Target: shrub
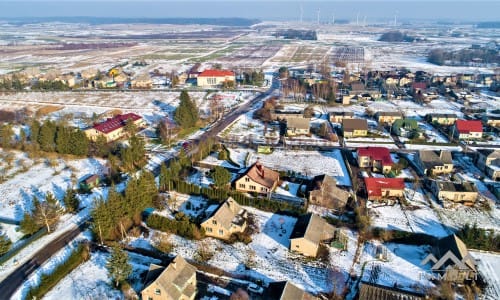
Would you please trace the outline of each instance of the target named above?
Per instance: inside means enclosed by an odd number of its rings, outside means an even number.
[[[36,286],[30,288],[27,294],[26,299],[40,299],[56,285],[62,279],[74,269],[79,266],[83,262],[88,260],[90,256],[88,246],[81,244],[70,256],[65,262],[55,268],[51,274],[43,274],[41,277],[40,284]]]

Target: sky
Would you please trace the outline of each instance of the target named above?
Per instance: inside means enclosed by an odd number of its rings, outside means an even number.
[[[366,19],[367,22],[390,22],[396,15],[398,20],[439,20],[455,22],[466,21],[500,21],[500,0],[401,0],[248,0],[130,0],[126,1],[120,0],[60,0],[56,1],[38,0],[25,1],[0,0],[0,18],[80,16],[125,18],[129,17],[154,18],[187,17],[191,18],[200,17],[231,17],[254,18],[262,20],[299,20],[302,11],[303,21],[317,21],[318,13],[322,22],[329,22],[332,18],[353,21]]]

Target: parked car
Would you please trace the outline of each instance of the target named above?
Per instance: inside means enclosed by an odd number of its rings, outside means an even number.
[[[250,283],[247,288],[248,291],[257,294],[262,294],[264,290],[263,287],[260,286],[254,283]]]

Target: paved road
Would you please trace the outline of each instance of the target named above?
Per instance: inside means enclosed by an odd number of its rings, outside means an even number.
[[[71,241],[86,228],[86,224],[85,223],[77,227],[77,225],[72,229],[64,233],[57,238],[53,240],[43,248],[37,252],[26,262],[20,266],[5,279],[0,284],[0,299],[9,299],[27,278],[55,253]]]

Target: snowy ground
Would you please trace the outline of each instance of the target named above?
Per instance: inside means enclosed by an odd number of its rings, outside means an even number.
[[[251,154],[249,161],[250,164],[260,160],[264,166],[275,170],[286,171],[292,171],[310,177],[325,174],[335,177],[338,185],[351,186],[351,181],[343,159],[340,150],[326,151],[315,151],[275,150],[270,154],[259,154],[254,152],[250,152]]]
[[[71,253],[75,250],[78,245],[78,242],[91,239],[91,235],[89,231],[87,231],[77,236],[70,244],[69,244],[60,250],[56,253],[39,268],[26,279],[23,284],[16,292],[12,297],[12,299],[24,299],[29,289],[33,286],[39,285],[40,281],[42,275],[51,273],[57,266],[63,263],[68,259]],[[52,299],[46,295],[47,299]]]
[[[61,159],[53,160],[53,167],[48,160],[42,159],[34,161],[28,158],[23,158],[23,164],[30,167],[26,169],[22,168],[12,174],[8,180],[0,184],[0,216],[11,220],[20,221],[23,217],[24,212],[31,210],[32,206],[33,196],[43,200],[48,192],[52,193],[55,197],[61,201],[66,190],[70,186],[75,187],[77,182],[87,174],[103,174],[104,168],[104,161],[99,159],[91,158],[66,161]],[[7,233],[10,238],[15,241],[21,236],[9,229]]]
[[[474,251],[469,251],[472,256],[477,260],[479,273],[483,275],[488,285],[484,294],[486,300],[491,300],[500,299],[500,254],[482,252]]]
[[[258,230],[252,237],[252,242],[247,245],[240,243],[229,245],[215,239],[207,238],[202,241],[190,241],[171,234],[169,239],[174,245],[174,254],[179,254],[189,258],[194,258],[197,249],[201,244],[215,251],[215,255],[208,261],[209,264],[223,269],[236,275],[245,275],[268,282],[272,281],[289,280],[295,284],[311,292],[317,293],[330,291],[334,289],[331,278],[339,278],[336,291],[342,291],[348,276],[348,271],[354,256],[357,238],[353,232],[346,230],[348,237],[348,251],[344,252],[331,248],[331,260],[327,263],[308,260],[297,254],[289,253],[289,237],[296,221],[295,218],[260,211],[250,207],[245,207],[249,212],[255,215]],[[245,264],[253,265],[250,271],[245,269]]]
[[[396,284],[398,288],[409,291],[419,291],[423,293],[434,286],[426,277],[421,275],[431,270],[429,264],[421,266],[421,261],[429,254],[430,246],[414,246],[410,245],[389,243],[385,244],[381,244],[377,241],[373,241],[365,244],[360,260],[360,266],[366,265],[362,277],[362,281],[370,282],[370,277],[377,284],[393,288]],[[383,260],[379,260],[376,255],[377,253],[377,247],[384,250],[380,251],[386,254]],[[379,266],[380,270],[376,276],[374,273],[375,266]]]
[[[293,197],[297,196],[297,193],[301,185],[299,184],[288,182],[284,181],[281,185],[282,186],[277,187],[274,193],[283,195]]]

